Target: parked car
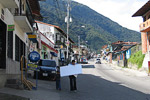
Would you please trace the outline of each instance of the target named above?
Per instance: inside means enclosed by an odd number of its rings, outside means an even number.
[[[96,60],[96,64],[101,64],[101,62],[100,58],[97,58]]]
[[[41,78],[43,77],[54,78],[56,74],[57,68],[56,61],[55,60],[41,59],[38,64],[38,69],[39,69],[38,73],[38,77]],[[34,73],[34,78],[36,78],[36,70]]]
[[[81,63],[84,64],[88,64],[87,58],[83,57],[81,59]]]

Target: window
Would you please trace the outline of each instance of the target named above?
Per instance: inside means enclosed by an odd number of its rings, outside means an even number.
[[[8,31],[8,48],[7,52],[8,58],[14,59],[13,58],[13,31]]]
[[[20,61],[22,55],[25,55],[25,44],[16,34],[15,39],[15,59],[16,61]]]
[[[54,40],[54,33],[52,36],[52,40]]]

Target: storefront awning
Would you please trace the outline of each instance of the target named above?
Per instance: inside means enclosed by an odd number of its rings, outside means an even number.
[[[57,53],[54,52],[50,52],[51,55],[55,57],[57,57]]]

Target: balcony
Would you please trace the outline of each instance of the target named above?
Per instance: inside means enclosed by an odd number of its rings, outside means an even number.
[[[32,32],[33,30],[32,26],[29,21],[27,17],[28,16],[22,15],[16,15],[15,17],[15,21],[18,25],[23,31],[24,32]]]
[[[150,31],[150,19],[148,19],[148,20],[140,24],[140,32],[146,32]]]
[[[67,48],[66,44],[60,41],[56,41],[56,45],[55,43],[56,47],[62,48],[61,47],[62,44],[63,48]]]
[[[19,6],[19,0],[0,0],[0,2],[4,7],[9,8],[18,8]]]
[[[21,8],[20,10],[23,12],[19,12],[19,9],[14,9],[16,10],[14,16],[15,16],[15,20],[18,25],[20,26],[24,33],[25,32],[32,32],[33,30],[33,25],[34,21],[30,7],[28,3],[26,3],[26,10],[24,13]]]

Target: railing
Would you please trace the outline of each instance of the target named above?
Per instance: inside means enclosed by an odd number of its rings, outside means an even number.
[[[31,26],[33,26],[34,20],[31,10],[29,6],[29,4],[30,3],[26,2],[26,10],[24,14],[22,11],[22,9],[20,9],[21,11],[20,13],[19,8],[16,8],[15,11],[14,16],[26,16]]]
[[[147,31],[148,28],[149,30],[150,26],[150,19],[148,19],[148,20],[140,24],[140,31],[143,32]]]
[[[60,41],[56,41],[56,45],[63,45],[63,48],[66,48],[67,47],[66,44]]]

